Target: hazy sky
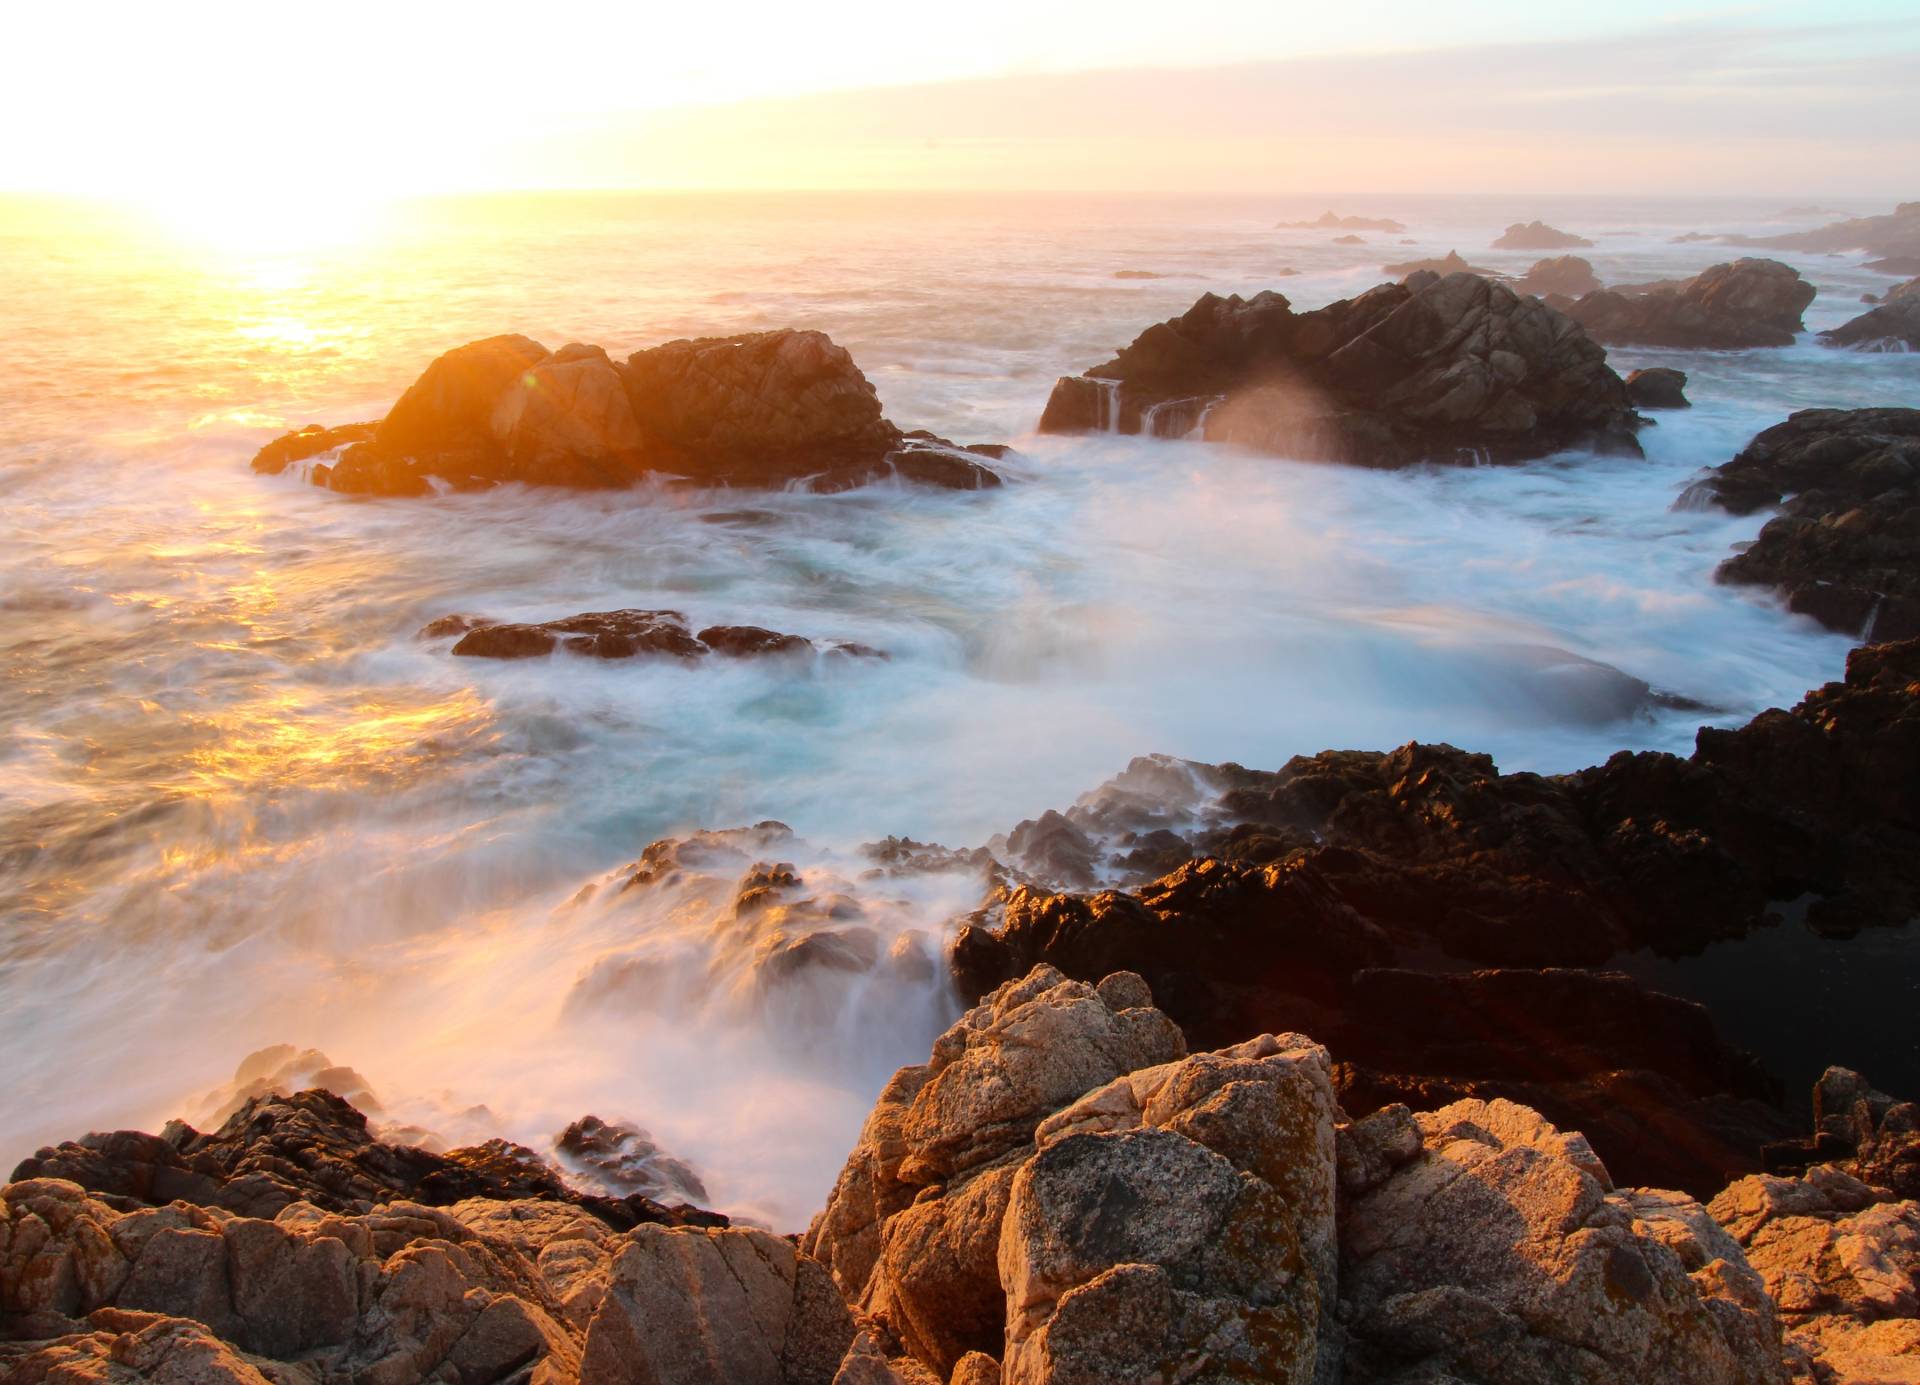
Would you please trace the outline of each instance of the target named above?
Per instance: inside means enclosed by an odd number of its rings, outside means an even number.
[[[319,7],[221,1],[108,4],[19,5],[8,16],[10,63],[0,87],[0,187],[165,196],[201,189],[237,196],[384,193],[503,187],[911,187],[1318,191],[1673,191],[1920,196],[1907,182],[1920,165],[1920,7],[1906,0],[1703,7],[1619,0],[1585,6],[1504,0],[1473,4],[1195,0],[1164,4],[975,0],[954,7],[871,0],[815,5],[573,0],[548,5],[345,0]]]

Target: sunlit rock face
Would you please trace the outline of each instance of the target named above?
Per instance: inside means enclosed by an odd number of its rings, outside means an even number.
[[[1578,446],[1638,453],[1634,415],[1621,380],[1606,364],[1605,353],[1579,326],[1538,300],[1473,273],[1423,274],[1299,315],[1284,296],[1268,290],[1248,299],[1205,296],[1182,316],[1150,327],[1112,361],[1057,383],[1040,426],[1043,432],[1108,431],[1169,434],[1174,417],[1208,440],[1235,443],[1276,455],[1380,467],[1524,459]]]
[[[965,449],[926,433],[904,434],[882,416],[877,394],[847,352],[818,331],[784,330],[665,343],[616,362],[600,347],[572,343],[552,352],[525,336],[504,335],[470,343],[439,356],[378,424],[302,428],[268,444],[254,459],[254,470],[274,474],[317,458],[308,473],[315,482],[342,492],[404,496],[484,488],[508,482],[581,488],[621,488],[655,475],[698,484],[781,486],[804,481],[816,489],[837,490],[892,477],[952,489],[983,489],[1001,482],[988,463],[1005,449]]]
[[[1633,294],[1607,289],[1585,295],[1567,311],[1598,341],[1611,345],[1722,349],[1789,346],[1804,327],[1801,315],[1818,292],[1790,266],[1770,259],[1747,258],[1717,265],[1686,281],[1650,285]]]
[[[1715,576],[1723,582],[1774,587],[1792,609],[1831,627],[1875,641],[1905,640],[1920,634],[1920,409],[1805,410],[1755,436],[1741,452],[1689,490],[1683,503],[1716,505],[1741,515],[1777,505],[1781,509],[1749,547],[1722,563]]]

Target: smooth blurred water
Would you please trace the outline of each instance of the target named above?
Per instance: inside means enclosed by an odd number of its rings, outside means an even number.
[[[358,1067],[406,1119],[541,1143],[586,1110],[638,1119],[700,1168],[718,1202],[791,1227],[816,1207],[885,1073],[920,1057],[952,1006],[936,986],[842,999],[830,1017],[760,1004],[734,987],[744,940],[699,899],[580,911],[564,903],[659,834],[778,818],[798,829],[809,878],[868,890],[879,931],[938,930],[969,900],[965,881],[862,886],[855,845],[892,832],[967,846],[1094,785],[1145,751],[1272,767],[1294,753],[1441,738],[1494,753],[1505,768],[1574,769],[1622,747],[1687,750],[1701,714],[1611,715],[1564,656],[1597,660],[1709,705],[1730,725],[1838,674],[1848,641],[1709,579],[1715,563],[1762,522],[1670,508],[1687,480],[1796,407],[1920,403],[1920,356],[1853,356],[1812,345],[1749,353],[1615,352],[1615,364],[1683,367],[1696,407],[1647,431],[1645,462],[1572,455],[1515,468],[1377,473],[1255,457],[1191,442],[1030,437],[1054,376],[1088,366],[1200,294],[1277,288],[1309,307],[1378,283],[1380,263],[1458,249],[1476,263],[1519,271],[1539,256],[1483,249],[1509,221],[1541,218],[1596,239],[1587,256],[1610,283],[1690,273],[1737,252],[1668,239],[1690,229],[1769,230],[1770,205],[1347,198],[1335,210],[1400,217],[1413,243],[1271,228],[1324,202],[846,196],[481,198],[394,208],[360,234],[280,251],[180,232],[107,208],[0,202],[0,498],[0,1035],[11,1069],[0,1099],[0,1164],[85,1127],[155,1124],[219,1084],[249,1049],[291,1040]],[[896,423],[1021,448],[1002,491],[959,494],[884,487],[835,496],[504,491],[424,501],[356,500],[247,470],[252,449],[287,426],[375,417],[439,350],[494,331],[629,350],[670,338],[793,325],[822,328],[855,353]],[[625,605],[875,644],[893,658],[828,667],[458,662],[413,632],[450,610],[539,619]],[[596,960],[669,937],[711,963],[674,1007],[574,1014],[567,997]],[[1834,326],[1890,281],[1843,258],[1787,256],[1820,287],[1808,326]]]

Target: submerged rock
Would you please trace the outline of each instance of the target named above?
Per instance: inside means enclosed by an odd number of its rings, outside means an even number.
[[[1721,349],[1788,346],[1804,327],[1801,315],[1816,295],[1816,289],[1789,266],[1773,260],[1748,258],[1712,267],[1693,278],[1673,285],[1637,286],[1644,291],[1603,290],[1583,296],[1568,312],[1599,341],[1609,345]]]
[[[1282,295],[1267,290],[1250,299],[1206,295],[1182,316],[1149,328],[1112,361],[1057,383],[1041,422],[1041,432],[1158,432],[1162,414],[1187,408],[1204,437],[1286,456],[1387,468],[1417,463],[1522,459],[1573,447],[1592,446],[1639,453],[1624,384],[1606,365],[1605,354],[1578,326],[1540,302],[1470,273],[1441,277],[1423,275],[1300,315]]]
[[[682,613],[666,610],[625,609],[586,613],[541,623],[494,622],[482,617],[452,615],[430,622],[417,633],[421,639],[459,638],[450,651],[456,656],[501,659],[539,658],[560,651],[601,660],[651,656],[696,660],[712,654],[734,657],[828,654],[846,657],[886,659],[884,652],[851,641],[829,641],[820,646],[803,637],[754,626],[714,625],[692,634]]]
[[[1591,240],[1557,229],[1536,220],[1529,223],[1515,223],[1508,226],[1502,235],[1493,242],[1491,248],[1515,250],[1551,250],[1587,248],[1594,244]]]
[[[335,461],[315,464],[311,479],[335,490],[363,494],[424,495],[439,487],[470,491],[508,482],[586,488],[625,487],[656,474],[704,485],[781,486],[821,476],[831,490],[891,476],[948,488],[979,489],[1000,482],[991,468],[931,434],[905,435],[882,416],[877,394],[845,350],[820,332],[784,330],[665,343],[614,362],[600,347],[572,343],[553,353],[525,336],[505,335],[470,343],[438,357],[378,424],[327,429],[314,424],[270,443],[253,459],[254,470],[277,475],[289,466],[344,447]]]
[[[1755,436],[1735,458],[1715,469],[1682,498],[1689,504],[1705,500],[1741,515],[1776,505],[1781,509],[1748,548],[1723,562],[1715,574],[1720,581],[1777,588],[1791,610],[1870,640],[1901,640],[1920,635],[1920,410],[1914,409],[1805,410]]]

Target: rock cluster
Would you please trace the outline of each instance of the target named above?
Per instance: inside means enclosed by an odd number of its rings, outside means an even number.
[[[1536,220],[1529,223],[1515,223],[1508,226],[1502,235],[1493,242],[1491,248],[1517,250],[1553,250],[1587,248],[1594,244],[1591,240],[1557,229]]]
[[[157,1385],[287,1385],[493,1381],[543,1385],[1082,1385],[1179,1380],[1410,1385],[1449,1380],[1501,1385],[1640,1379],[1707,1385],[1907,1379],[1920,1355],[1920,1206],[1832,1164],[1736,1181],[1705,1206],[1683,1193],[1620,1185],[1587,1139],[1510,1100],[1463,1099],[1417,1114],[1394,1104],[1354,1120],[1336,1097],[1337,1066],[1323,1046],[1297,1033],[1268,1033],[1214,1052],[1190,1053],[1141,976],[1121,971],[1089,984],[1042,965],[994,990],[935,1042],[929,1063],[899,1070],[881,1094],[827,1202],[798,1244],[758,1230],[709,1225],[614,1225],[545,1188],[430,1205],[396,1192],[370,1205],[303,1199],[240,1212],[184,1187],[158,1202],[24,1167],[0,1193],[0,1373],[22,1385],[150,1381]],[[1911,1116],[1851,1074],[1830,1073],[1822,1091],[1884,1133]],[[298,1140],[273,1144],[286,1163],[298,1163]]]
[[[904,434],[882,416],[877,394],[847,352],[818,331],[787,330],[669,342],[615,362],[598,346],[570,344],[553,353],[525,336],[504,335],[469,343],[437,358],[379,422],[328,429],[314,424],[267,444],[253,460],[254,470],[270,473],[340,450],[337,459],[312,466],[312,480],[335,490],[361,494],[424,495],[439,487],[470,491],[508,482],[575,487],[624,487],[655,473],[707,485],[777,486],[804,481],[819,489],[842,489],[892,475],[932,485],[973,490],[1000,482],[987,462],[1003,449],[964,450],[926,433]]]
[[[814,641],[756,626],[714,625],[692,633],[680,611],[624,609],[605,612],[590,612],[546,622],[501,622],[460,614],[439,618],[421,629],[419,637],[428,640],[457,637],[451,651],[455,656],[503,659],[541,658],[557,651],[606,660],[651,656],[698,660],[710,654],[737,657],[832,655],[859,658],[886,658],[883,652],[849,641]]]
[[[1802,314],[1817,292],[1791,267],[1774,260],[1747,258],[1714,266],[1691,279],[1670,285],[1653,285],[1636,294],[1606,289],[1582,297],[1568,311],[1596,340],[1611,345],[1720,349],[1788,346],[1803,329]]]
[[[1169,410],[1193,417],[1208,440],[1238,443],[1278,455],[1388,468],[1414,463],[1520,459],[1585,445],[1638,453],[1625,386],[1606,364],[1605,353],[1576,324],[1535,299],[1472,274],[1420,275],[1311,312],[1295,313],[1285,296],[1267,290],[1250,299],[1205,296],[1183,315],[1147,329],[1112,361],[1057,382],[1040,425],[1044,433],[1095,430],[1156,433]]]
[[[1635,1180],[1705,1190],[1758,1165],[1758,1146],[1786,1134],[1774,1086],[1754,1064],[1721,1044],[1704,1010],[1589,969],[1637,946],[1681,952],[1766,922],[1777,900],[1813,895],[1808,921],[1831,932],[1911,918],[1920,893],[1920,640],[1855,651],[1845,679],[1735,731],[1703,730],[1693,757],[1628,753],[1565,776],[1501,775],[1489,759],[1442,745],[1298,757],[1276,772],[1139,761],[1110,794],[1015,830],[1003,854],[1022,874],[957,934],[951,958],[964,993],[979,994],[1041,961],[1086,980],[1120,968],[1140,972],[1197,1045],[1288,1029],[1317,1034],[1344,1058],[1339,1087],[1350,1108],[1467,1096],[1510,1096],[1587,1132],[1609,1162]],[[1438,953],[1480,969],[1431,974]]]
[[[1735,458],[1712,471],[1681,498],[1687,504],[1712,503],[1739,515],[1780,506],[1750,547],[1725,561],[1716,573],[1721,581],[1778,588],[1790,608],[1834,628],[1884,642],[1920,636],[1920,409],[1884,409],[1806,410],[1756,435]]]
[[[1826,345],[1869,352],[1908,352],[1920,350],[1920,292],[1912,292],[1910,283],[1891,291],[1881,305],[1836,328],[1821,333],[1819,340]]]

